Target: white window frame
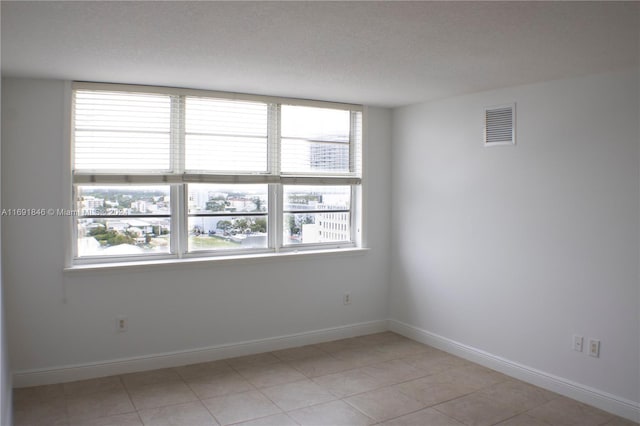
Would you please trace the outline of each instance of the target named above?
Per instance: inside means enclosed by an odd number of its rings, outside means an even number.
[[[78,235],[77,216],[70,216],[68,222],[70,242],[67,257],[67,268],[107,264],[154,263],[160,261],[180,261],[250,257],[308,252],[334,252],[362,247],[363,237],[362,232],[363,210],[362,150],[363,140],[362,128],[364,107],[360,105],[202,90],[87,82],[73,82],[69,85],[70,125],[69,135],[70,145],[70,210],[75,211],[75,192],[78,185],[98,185],[105,186],[121,184],[149,185],[162,184],[170,186],[171,206],[171,222],[170,253],[164,254],[147,253],[140,255],[78,257],[77,249]],[[277,120],[268,120],[268,172],[264,174],[209,174],[205,176],[191,176],[184,174],[155,175],[76,173],[73,169],[74,136],[73,119],[75,110],[74,95],[75,90],[90,90],[123,92],[156,93],[172,96],[172,109],[177,98],[182,102],[180,123],[184,127],[184,100],[186,96],[194,96],[263,102],[268,103],[268,114],[276,114]],[[187,187],[188,183],[263,183],[268,185],[267,230],[267,249],[216,250],[188,251],[188,236]],[[349,148],[350,162],[350,173],[325,173],[321,175],[309,173],[281,173],[280,168],[280,113],[282,104],[344,110],[351,111]],[[351,241],[287,245],[283,244],[283,186],[296,185],[349,185],[351,192],[350,215]],[[172,144],[178,144],[178,154],[184,157],[184,129],[180,136],[172,135]],[[183,161],[178,157],[175,161]]]

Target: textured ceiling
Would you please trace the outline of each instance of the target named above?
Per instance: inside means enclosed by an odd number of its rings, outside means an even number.
[[[55,2],[1,1],[1,61],[2,75],[176,86],[328,100],[387,106],[397,106],[478,91],[613,70],[638,65],[640,4],[632,2],[290,2]]]

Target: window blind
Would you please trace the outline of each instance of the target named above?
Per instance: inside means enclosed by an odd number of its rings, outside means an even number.
[[[213,97],[188,91],[183,94],[176,88],[161,94],[158,87],[145,93],[142,85],[130,91],[78,88],[73,91],[73,175],[75,184],[104,183],[273,183],[334,185],[333,184],[360,184],[359,160],[361,112],[349,109],[301,105],[279,104],[261,100]]]
[[[168,172],[171,168],[171,100],[169,96],[154,94],[89,91],[79,90],[74,92],[74,168],[75,172],[128,173],[159,173]]]
[[[186,100],[185,115],[185,151],[186,161],[185,168],[188,173],[227,172],[254,173],[266,173],[268,169],[268,107],[267,103],[194,97],[188,96]]]

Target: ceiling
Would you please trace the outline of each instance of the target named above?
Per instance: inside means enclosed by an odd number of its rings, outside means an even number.
[[[209,2],[126,2],[104,1],[58,2],[1,1],[1,67],[3,76],[14,76],[174,86],[337,101],[392,107],[496,88],[609,71],[638,65],[639,49],[640,3],[594,2]]]

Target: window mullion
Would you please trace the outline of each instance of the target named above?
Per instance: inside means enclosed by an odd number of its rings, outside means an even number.
[[[282,185],[279,183],[269,185],[268,227],[268,233],[269,247],[274,249],[277,253],[282,245],[283,226],[282,209]],[[268,168],[270,174],[275,175],[279,177],[281,172],[281,164],[280,160],[281,156],[280,118],[281,110],[280,104],[275,104],[271,103],[268,109],[268,159],[269,163]]]
[[[280,154],[281,150],[280,145],[280,113],[281,109],[279,104],[268,104],[268,130],[268,171],[270,174],[279,176],[281,171],[280,158]]]
[[[172,226],[171,245],[172,253],[181,258],[185,252],[185,241],[184,237],[185,233],[185,215],[184,211],[185,187],[187,185],[181,184],[176,185],[171,185],[171,208]]]
[[[171,101],[171,169],[173,174],[180,174],[184,173],[185,165],[184,167],[185,137],[185,96],[172,96]]]
[[[185,96],[172,96],[171,101],[171,159],[172,173],[175,175],[183,174],[185,169]],[[174,232],[171,239],[172,243],[172,252],[179,258],[183,256],[187,250],[187,223],[186,200],[187,196],[186,191],[186,184],[180,184],[171,186],[171,202],[172,220]]]

